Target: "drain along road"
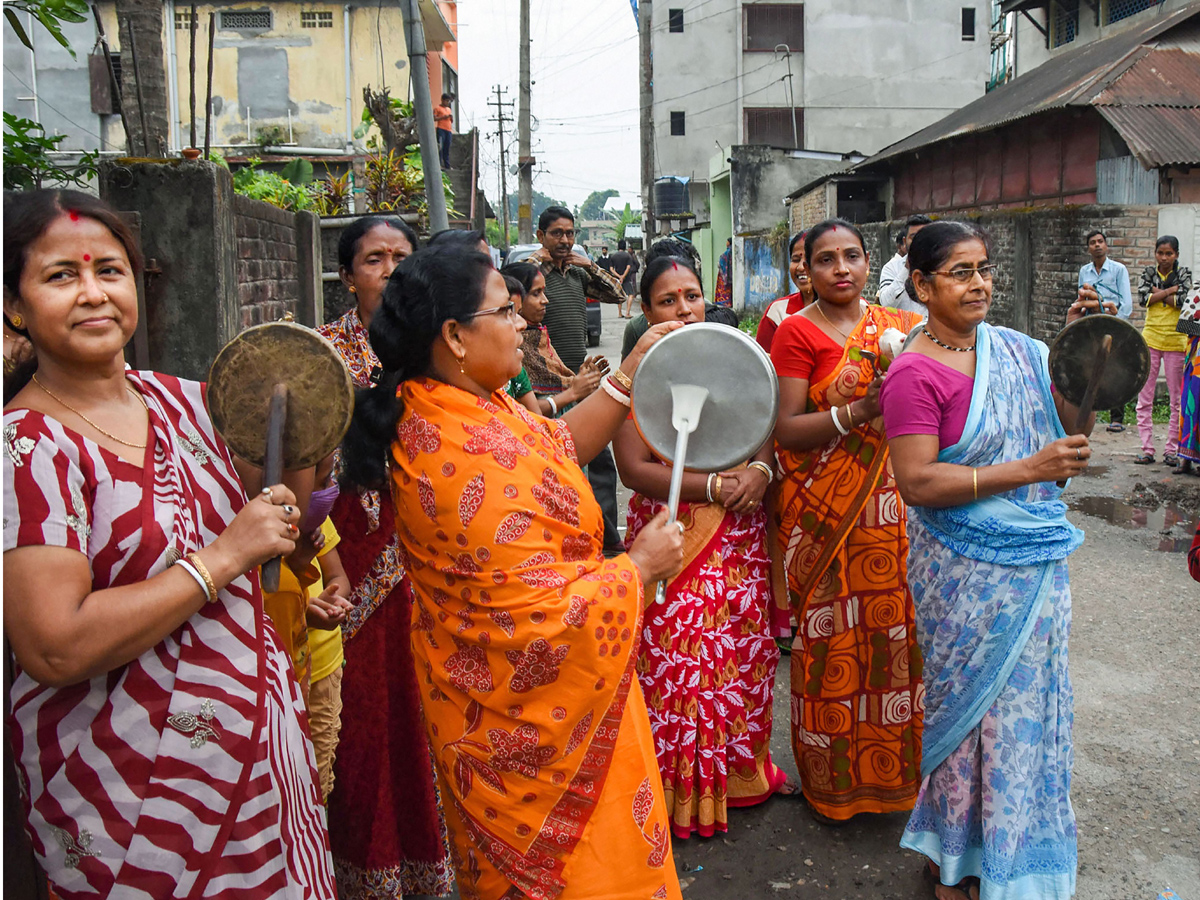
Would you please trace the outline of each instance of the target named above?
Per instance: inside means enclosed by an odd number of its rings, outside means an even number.
[[[1079,826],[1079,875],[1076,900],[1152,900],[1169,887],[1183,900],[1200,900],[1200,586],[1189,578],[1185,556],[1200,510],[1200,478],[1172,475],[1165,465],[1137,466],[1131,462],[1140,451],[1134,428],[1122,434],[1095,433],[1093,468],[1068,489],[1072,520],[1087,533],[1085,543],[1069,560],[1074,615],[1069,648],[1075,695],[1075,764],[1072,797]],[[798,799],[778,797],[757,808],[731,811],[728,835],[674,842],[685,900],[740,898],[874,898],[880,900],[925,900],[933,895],[920,876],[920,858],[897,847],[906,815],[860,816],[838,829],[814,824]],[[788,736],[787,657],[783,658],[776,682],[773,758],[796,778]],[[622,322],[607,306],[601,352],[617,360]],[[629,492],[620,490],[622,519]],[[1160,455],[1165,426],[1157,426]]]

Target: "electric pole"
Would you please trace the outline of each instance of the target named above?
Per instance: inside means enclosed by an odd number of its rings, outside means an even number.
[[[449,225],[436,138],[428,77],[425,35],[418,0],[401,0],[400,4],[405,25],[410,77],[413,93],[413,103],[416,114],[431,233],[447,230]]]
[[[499,147],[500,191],[501,213],[500,217],[501,225],[501,248],[506,250],[508,246],[508,226],[509,222],[508,199],[506,184],[505,129],[505,123],[511,121],[511,117],[505,117],[505,107],[512,109],[513,101],[503,101],[503,95],[508,89],[502,89],[500,85],[494,85],[496,99],[487,103],[496,108],[496,115],[489,121],[496,122]]]
[[[530,32],[530,0],[520,0],[520,52],[518,126],[519,139],[518,180],[518,236],[521,243],[531,243],[533,239],[532,214],[532,170],[535,160],[531,155]]]
[[[654,183],[654,139],[652,50],[651,39],[652,13],[652,0],[642,0],[637,4],[641,65],[640,104],[641,174],[645,230],[644,244],[647,249],[656,237],[653,195]]]

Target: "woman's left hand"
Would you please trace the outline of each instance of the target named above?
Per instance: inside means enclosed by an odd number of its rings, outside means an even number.
[[[737,514],[747,514],[756,509],[761,503],[769,483],[767,476],[757,467],[719,473],[722,480],[720,499],[722,506],[726,509]]]
[[[652,345],[669,333],[683,326],[684,322],[672,321],[653,325],[639,340],[633,349],[621,364],[620,369],[627,375],[632,377],[642,358]]]

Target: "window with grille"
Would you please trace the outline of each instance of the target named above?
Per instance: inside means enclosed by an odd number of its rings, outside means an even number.
[[[1159,0],[1107,0],[1104,9],[1104,24],[1110,24],[1157,5]]]
[[[301,28],[333,28],[333,14],[329,11],[313,11],[309,12],[301,11]]]
[[[974,41],[976,38],[976,10],[972,7],[963,7],[961,10],[961,36],[963,41]]]
[[[745,139],[746,144],[759,144],[785,148],[791,148],[803,144],[803,111],[799,109],[779,108],[744,109]],[[796,130],[793,133],[793,115]]]
[[[785,44],[789,50],[799,52],[803,50],[804,18],[804,4],[753,3],[744,5],[744,35],[743,50],[772,52],[777,45]]]
[[[672,136],[681,136],[685,135],[685,112],[681,111],[672,111],[670,114],[670,132]]]
[[[1078,35],[1079,30],[1080,0],[1052,0],[1049,10],[1049,29],[1048,40],[1051,48],[1059,47],[1074,41]]]
[[[176,10],[174,20],[176,30],[188,30],[191,24],[191,14],[190,10],[180,11]]]
[[[219,15],[221,30],[270,30],[272,26],[272,16],[269,10],[261,11],[222,11]]]
[[[668,11],[668,31],[671,33],[683,33],[684,29],[684,10],[681,8],[670,8]]]

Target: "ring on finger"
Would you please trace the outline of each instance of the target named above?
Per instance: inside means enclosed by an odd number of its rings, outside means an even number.
[[[280,507],[285,514],[285,516],[290,518],[295,510],[293,506],[285,504]]]
[[[273,495],[271,487],[264,487],[260,492],[260,494],[268,499],[268,502],[273,502]]]
[[[685,531],[685,527],[683,522],[677,520],[674,524],[676,525],[679,531],[680,535],[683,535]]]
[[[1081,460],[1082,459],[1081,455],[1081,451],[1078,447],[1076,450],[1076,456],[1077,460]]]
[[[294,535],[298,534],[299,530],[297,526],[293,524],[289,523],[287,526],[289,535]]]

